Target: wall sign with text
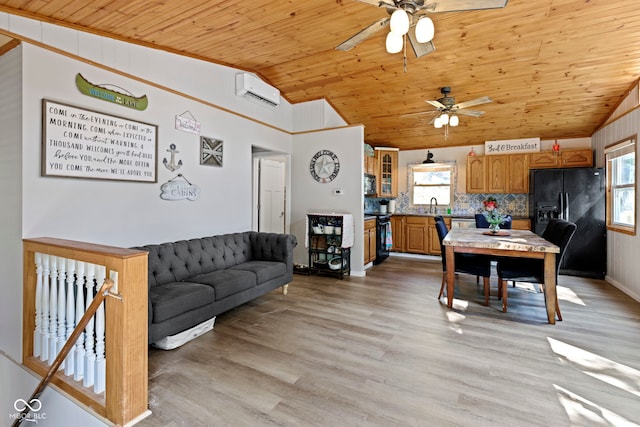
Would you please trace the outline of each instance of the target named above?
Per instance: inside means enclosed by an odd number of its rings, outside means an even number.
[[[107,114],[97,112],[49,100],[43,99],[42,175],[47,176],[133,181],[153,183],[157,182],[157,126]]]
[[[485,141],[485,155],[500,154],[527,153],[538,152],[540,151],[540,138],[524,138],[522,139],[490,141]]]

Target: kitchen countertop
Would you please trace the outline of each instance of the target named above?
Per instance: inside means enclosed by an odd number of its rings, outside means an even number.
[[[373,212],[368,212],[364,214],[365,219],[373,219],[380,215],[399,216],[419,216],[430,217],[441,216],[445,218],[470,219],[475,219],[475,215],[464,215],[452,213],[453,214],[439,213],[401,213],[385,214]],[[512,216],[512,218],[517,220],[522,219],[532,219],[528,216]]]

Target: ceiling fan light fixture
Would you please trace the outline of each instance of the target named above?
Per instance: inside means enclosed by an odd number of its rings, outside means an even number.
[[[440,118],[441,117],[439,117],[434,120],[434,128],[439,129],[443,127],[443,124]]]
[[[401,35],[394,34],[393,32],[389,32],[386,38],[386,49],[388,53],[393,54],[397,53],[401,51],[403,46],[403,39]]]
[[[415,29],[416,40],[420,43],[426,43],[432,40],[434,36],[435,32],[433,21],[428,17],[422,17],[418,22]]]
[[[441,123],[444,125],[450,124],[449,123],[449,116],[447,113],[443,113],[439,118]]]
[[[456,115],[452,115],[449,120],[449,125],[453,127],[455,127],[459,125],[459,117]]]
[[[408,15],[406,11],[401,9],[397,9],[391,16],[390,23],[390,32],[402,36],[408,32],[410,24],[410,20]]]

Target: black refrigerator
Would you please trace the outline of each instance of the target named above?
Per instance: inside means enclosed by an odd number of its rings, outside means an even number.
[[[532,170],[530,178],[530,197],[529,204],[533,219],[532,224],[533,230],[538,236],[542,234],[550,218],[561,218],[577,224],[577,230],[565,252],[565,254],[558,273],[583,277],[604,278],[606,271],[605,183],[605,174],[603,169],[595,168],[576,168],[572,169],[554,169]]]

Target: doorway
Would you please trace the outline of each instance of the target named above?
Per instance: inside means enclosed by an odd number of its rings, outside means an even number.
[[[257,172],[254,176],[258,178],[255,181],[257,191],[254,191],[255,218],[254,225],[257,231],[264,232],[285,233],[286,227],[286,161],[280,158],[272,158],[263,157],[256,159]]]

